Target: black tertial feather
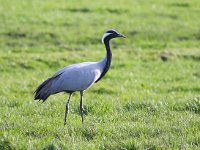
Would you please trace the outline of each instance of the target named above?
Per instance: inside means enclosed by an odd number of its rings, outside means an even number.
[[[55,78],[57,78],[62,74],[59,74],[59,75],[51,77],[52,78],[49,78],[46,80],[41,84],[37,87],[34,93],[34,99],[37,100],[43,100],[43,103],[51,94],[55,94],[53,93],[51,93],[51,88],[50,90],[51,85]]]

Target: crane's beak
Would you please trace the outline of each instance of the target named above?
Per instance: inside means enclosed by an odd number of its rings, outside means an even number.
[[[121,34],[118,34],[118,37],[126,38],[127,37]]]

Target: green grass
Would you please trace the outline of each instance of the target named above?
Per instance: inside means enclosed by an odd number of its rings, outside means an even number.
[[[0,149],[121,149],[200,149],[200,35],[200,0],[191,1],[185,0],[167,0],[163,1],[155,0],[129,0],[123,1],[105,0],[99,1],[79,0],[67,1],[63,0],[57,1],[44,1],[36,0],[32,1],[20,0],[14,0],[10,1],[0,0],[0,100]],[[85,92],[84,98],[85,116],[84,126],[81,122],[81,118],[79,114],[79,94],[74,95],[71,102],[67,125],[63,127],[65,106],[68,95],[64,94],[58,94],[50,97],[44,104],[34,101],[32,94],[36,87],[45,79],[51,76],[57,70],[67,65],[84,61],[98,61],[105,56],[104,46],[100,43],[103,32],[112,27],[127,36],[127,40],[116,39],[111,42],[113,53],[112,67],[103,79]],[[163,55],[167,56],[167,62],[160,59]]]

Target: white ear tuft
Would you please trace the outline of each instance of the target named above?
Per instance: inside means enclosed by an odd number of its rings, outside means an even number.
[[[111,34],[113,33],[104,33],[103,37],[102,38],[102,43],[105,44],[104,41],[105,38]]]

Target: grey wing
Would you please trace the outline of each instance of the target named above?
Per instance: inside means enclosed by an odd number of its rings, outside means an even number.
[[[90,64],[94,64],[96,62],[82,62],[84,63],[80,63],[67,66],[63,68],[56,72],[53,76],[56,76],[65,72],[66,71],[67,71],[73,68],[75,69],[76,68],[80,68]]]

